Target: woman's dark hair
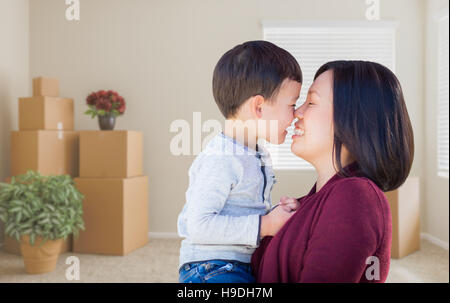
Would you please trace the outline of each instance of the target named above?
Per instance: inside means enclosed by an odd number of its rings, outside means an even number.
[[[370,179],[381,189],[386,192],[398,188],[405,180],[409,174],[412,165],[414,154],[414,143],[413,132],[400,84],[396,76],[386,67],[378,63],[362,61],[334,61],[325,64],[317,71],[314,79],[326,71],[331,70],[333,74],[334,143],[333,155],[337,165],[337,170],[340,175],[349,176],[343,169],[340,161],[342,144],[346,147],[358,164],[358,174]]]
[[[213,95],[218,106],[223,115],[227,118],[234,116],[241,105],[249,98],[256,95],[260,95],[269,100],[276,95],[283,81],[287,78],[302,83],[302,72],[298,63],[294,57],[287,51],[267,41],[251,41],[238,45],[228,51],[220,58],[214,70],[213,79]]]

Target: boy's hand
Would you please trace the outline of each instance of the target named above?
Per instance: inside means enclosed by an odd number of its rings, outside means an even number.
[[[300,207],[300,203],[297,199],[288,197],[286,196],[282,196],[284,197],[281,197],[279,204],[285,211],[290,212],[295,211]]]
[[[268,214],[261,217],[261,221],[260,234],[261,238],[265,236],[272,236],[276,234],[291,216],[295,214],[295,211],[291,212],[287,212],[281,207],[276,207]]]

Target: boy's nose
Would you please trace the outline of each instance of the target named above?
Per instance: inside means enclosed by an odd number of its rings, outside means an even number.
[[[301,111],[301,107],[300,107],[296,109],[294,113],[294,117],[299,119],[303,119],[303,112]]]

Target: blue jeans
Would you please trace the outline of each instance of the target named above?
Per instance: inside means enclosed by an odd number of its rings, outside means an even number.
[[[185,264],[180,268],[179,282],[182,283],[254,283],[256,279],[252,276],[250,264],[243,263],[235,261],[213,260]]]

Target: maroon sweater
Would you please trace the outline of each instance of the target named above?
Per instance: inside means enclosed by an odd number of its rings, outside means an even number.
[[[253,272],[258,282],[384,282],[388,274],[390,262],[391,236],[391,217],[389,205],[383,192],[369,179],[362,177],[357,177],[358,165],[354,163],[345,168],[351,173],[350,177],[345,178],[335,174],[317,193],[315,184],[307,196],[300,198],[300,207],[275,236],[264,238],[252,257]],[[379,280],[376,279],[377,262],[371,256],[377,257],[379,262]],[[366,268],[368,275],[366,279]]]

